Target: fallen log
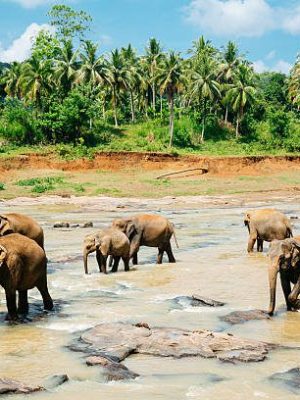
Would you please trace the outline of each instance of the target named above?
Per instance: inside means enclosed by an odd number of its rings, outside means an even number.
[[[190,168],[192,169],[187,169],[170,173],[164,174],[157,177],[156,179],[161,179],[169,177],[175,175],[177,175],[189,172],[200,171],[204,174],[208,173],[208,168]]]

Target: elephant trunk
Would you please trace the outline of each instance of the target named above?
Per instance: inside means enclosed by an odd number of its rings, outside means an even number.
[[[279,263],[278,265],[279,260],[277,258],[276,263],[272,263],[269,267],[269,279],[270,297],[270,301],[268,313],[271,317],[273,315],[275,307],[276,299],[276,291],[277,277],[279,270]]]
[[[88,264],[87,259],[88,261],[88,256],[89,252],[85,249],[83,254],[84,268],[85,274],[88,274]]]
[[[248,231],[250,235],[250,232],[249,221],[245,220],[244,223],[248,230]]]

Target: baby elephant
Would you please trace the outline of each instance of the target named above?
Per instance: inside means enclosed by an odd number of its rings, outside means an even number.
[[[129,240],[125,234],[119,230],[114,228],[108,228],[91,235],[87,235],[84,241],[83,252],[84,264],[84,268],[85,274],[88,274],[87,258],[89,254],[96,251],[96,257],[100,272],[107,273],[106,269],[106,265],[107,259],[109,255],[113,256],[114,261],[112,269],[112,272],[117,272],[120,259],[121,257],[124,263],[124,267],[125,271],[129,271],[129,262],[130,244]]]
[[[245,226],[247,226],[249,233],[248,247],[247,249],[249,253],[252,252],[256,241],[257,241],[257,250],[261,252],[263,251],[263,241],[267,241],[270,242],[275,239],[280,240],[287,238],[292,237],[292,229],[290,221],[285,215],[275,209],[260,209],[258,210],[248,211],[245,213],[244,222]]]
[[[28,313],[28,306],[27,291],[35,287],[39,290],[42,296],[45,310],[53,310],[53,303],[48,291],[47,282],[47,262],[45,252],[35,241],[17,233],[13,233],[0,238],[0,284],[5,290],[8,313],[7,320],[14,320],[18,319],[18,313],[23,315]],[[18,310],[16,304],[16,290],[19,294],[18,303]]]

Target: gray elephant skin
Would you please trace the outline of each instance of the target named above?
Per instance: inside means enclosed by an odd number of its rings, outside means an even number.
[[[274,209],[262,209],[258,210],[254,210],[245,212],[244,222],[245,226],[247,226],[249,233],[247,252],[252,252],[256,241],[257,241],[257,250],[261,252],[263,251],[263,241],[267,241],[270,242],[275,239],[280,240],[287,238],[292,237],[292,227],[290,221],[287,216],[280,212]]]
[[[35,287],[38,289],[42,296],[45,310],[53,310],[53,303],[47,287],[47,259],[44,251],[35,241],[17,233],[14,233],[0,238],[0,284],[5,290],[8,313],[7,319],[12,320],[18,319],[18,314],[26,315],[28,312],[28,304],[27,291]],[[16,292],[19,291],[18,309],[16,305]]]
[[[285,299],[288,312],[289,311],[300,309],[300,301],[298,298],[300,291],[300,236],[296,236],[298,237],[281,240],[276,240],[271,243],[270,250],[269,280],[270,294],[270,303],[268,313],[272,316],[274,312],[276,300],[276,286],[278,273],[280,274],[281,284]],[[291,283],[295,285],[291,291]]]
[[[173,254],[170,240],[173,235],[177,246],[178,247],[173,224],[166,218],[162,216],[151,214],[140,214],[131,217],[113,220],[112,226],[119,229],[126,234],[130,241],[130,258],[133,258],[133,264],[137,264],[137,254],[141,246],[157,247],[158,249],[157,264],[161,264],[162,262],[164,252],[166,252],[170,263],[175,263],[176,261]]]
[[[129,271],[129,260],[130,244],[129,240],[125,234],[119,230],[115,228],[110,228],[100,231],[96,232],[95,234],[87,235],[85,238],[83,246],[83,250],[84,268],[85,274],[88,274],[88,265],[87,260],[90,253],[96,252],[96,257],[100,272],[107,273],[106,266],[108,255],[113,256],[113,263],[112,272],[117,272],[120,259],[122,258],[124,265],[125,271]]]

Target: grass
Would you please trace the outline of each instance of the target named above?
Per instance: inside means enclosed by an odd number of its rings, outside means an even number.
[[[5,189],[5,184],[1,182],[0,183],[0,191],[6,190]]]

